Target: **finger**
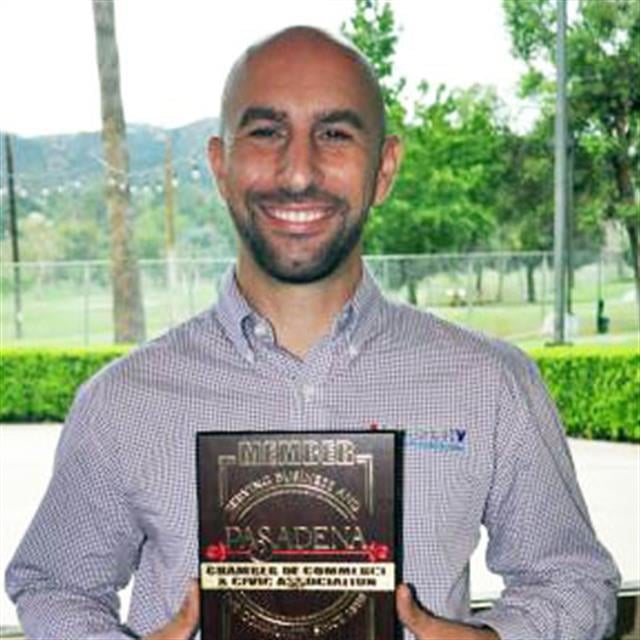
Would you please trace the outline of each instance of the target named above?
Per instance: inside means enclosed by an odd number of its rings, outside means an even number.
[[[177,614],[168,624],[145,638],[145,640],[189,640],[197,626],[199,621],[199,590],[197,582],[194,579],[190,584],[186,595]]]
[[[199,610],[200,606],[199,597],[199,587],[196,580],[191,580],[188,589],[187,593],[184,599],[177,617],[183,623],[184,627],[192,631],[195,627],[199,620]]]
[[[406,584],[400,584],[396,591],[396,604],[398,616],[403,625],[411,632],[417,636],[427,633],[432,625],[434,618],[423,609],[416,603],[410,590]]]

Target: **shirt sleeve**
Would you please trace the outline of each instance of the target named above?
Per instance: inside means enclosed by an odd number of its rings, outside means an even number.
[[[6,572],[6,587],[9,597],[16,603],[18,615],[26,636],[33,639],[123,640],[138,637],[119,621],[119,600],[117,592],[126,586],[136,565],[143,537],[130,512],[118,463],[117,451],[106,425],[101,425],[95,397],[86,389],[78,397],[63,430],[56,454],[53,475],[45,495]]]
[[[513,367],[506,370],[496,421],[494,468],[492,484],[483,520],[488,532],[487,564],[491,571],[501,575],[505,582],[505,589],[492,609],[474,615],[469,622],[486,625],[496,630],[502,640],[598,640],[613,631],[616,608],[616,593],[621,578],[610,555],[597,540],[578,484],[562,426],[555,407],[533,363],[518,355]]]

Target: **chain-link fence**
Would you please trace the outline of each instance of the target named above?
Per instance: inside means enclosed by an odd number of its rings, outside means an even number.
[[[392,299],[412,304],[463,325],[497,336],[522,343],[543,341],[550,336],[553,325],[553,287],[552,254],[543,252],[508,253],[445,254],[410,256],[368,256],[366,262],[384,292]],[[16,267],[10,263],[1,264],[1,339],[4,346],[41,344],[72,346],[108,344],[114,339],[109,264],[106,260],[82,262],[23,263],[19,266],[20,304],[16,305]],[[570,292],[569,336],[579,341],[606,332],[609,340],[632,339],[639,329],[632,270],[624,255],[619,253],[575,253]],[[152,337],[215,303],[220,278],[232,264],[232,259],[180,259],[170,263],[162,260],[141,260],[140,264],[148,336]]]

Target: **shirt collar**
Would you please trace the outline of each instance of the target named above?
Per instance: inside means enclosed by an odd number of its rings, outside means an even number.
[[[223,276],[220,283],[218,302],[215,308],[218,318],[227,336],[242,355],[249,360],[253,360],[253,351],[245,333],[246,322],[255,312],[240,291],[236,280],[234,267],[230,267]]]
[[[336,339],[344,336],[352,350],[357,350],[371,333],[380,314],[383,297],[370,271],[363,264],[363,276],[354,294],[334,320],[330,338]],[[231,266],[221,280],[218,302],[215,308],[216,314],[226,334],[241,354],[248,360],[252,361],[254,357],[252,343],[247,334],[247,328],[261,321],[266,322],[251,306],[239,289],[235,275],[235,269]]]
[[[362,278],[352,298],[344,305],[343,309],[334,322],[332,336],[337,337],[341,334],[345,335],[350,345],[359,347],[370,333],[379,315],[383,298],[376,282],[369,270],[364,264]]]

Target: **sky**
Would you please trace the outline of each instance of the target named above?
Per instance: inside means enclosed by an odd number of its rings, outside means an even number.
[[[126,121],[173,127],[216,115],[221,91],[229,66],[248,44],[271,32],[293,24],[310,24],[336,32],[353,11],[354,0],[116,0],[116,29],[120,56],[122,91]],[[25,136],[98,130],[100,126],[100,106],[92,12],[90,0],[0,0],[2,80],[2,99],[0,103],[0,129]],[[517,82],[525,66],[512,58],[500,0],[390,0],[401,32],[395,63],[397,74],[406,77],[410,90],[424,78],[432,86],[467,87],[475,83],[495,86],[515,117],[525,117],[532,106],[516,101]]]

